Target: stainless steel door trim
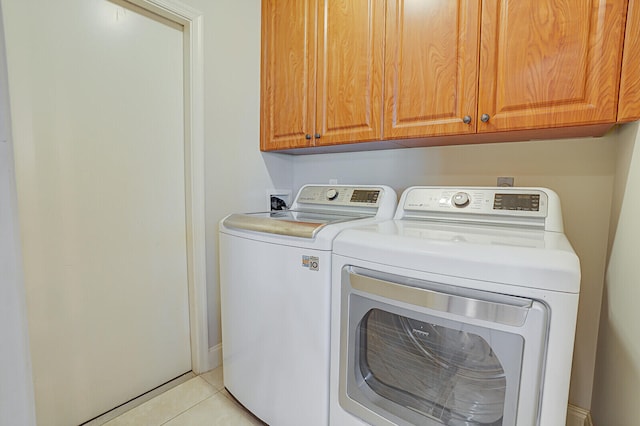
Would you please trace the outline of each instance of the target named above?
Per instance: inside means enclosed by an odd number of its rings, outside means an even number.
[[[402,302],[442,312],[463,316],[469,318],[493,322],[510,326],[522,326],[533,303],[531,300],[512,296],[495,295],[496,301],[447,293],[429,288],[429,282],[422,282],[420,287],[404,284],[360,274],[351,269],[349,273],[349,281],[353,289],[365,293],[377,295],[386,299]],[[487,292],[487,298],[492,294]]]

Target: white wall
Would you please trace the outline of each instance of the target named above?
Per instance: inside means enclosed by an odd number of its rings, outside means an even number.
[[[570,403],[586,409],[590,408],[598,329],[598,323],[604,275],[615,158],[616,133],[612,132],[603,137],[562,140],[406,149],[398,150],[301,156],[294,159],[294,188],[310,182],[326,182],[333,177],[342,183],[383,183],[392,186],[399,194],[407,187],[413,185],[495,185],[497,176],[514,176],[516,186],[536,186],[549,187],[558,193],[563,204],[565,231],[581,260],[582,278],[575,353],[571,384]]]
[[[35,412],[27,331],[25,293],[22,279],[16,195],[10,120],[6,60],[4,46],[4,30],[1,7],[0,9],[0,334],[2,341],[0,345],[0,426],[35,425]]]
[[[202,12],[204,16],[205,88],[205,146],[207,287],[209,314],[209,342],[214,358],[219,357],[220,331],[219,285],[218,276],[218,222],[229,213],[265,210],[266,189],[273,188],[290,188],[292,179],[292,157],[273,154],[262,154],[259,150],[260,50],[261,12],[261,0],[188,0],[184,2]]]
[[[640,237],[640,124],[636,122],[623,127],[619,133],[616,179],[611,218],[610,254],[606,277],[602,306],[592,409],[594,424],[599,426],[638,425],[638,401],[640,401],[640,334],[638,326],[640,322],[640,284],[638,280],[638,265],[640,258],[638,252]]]

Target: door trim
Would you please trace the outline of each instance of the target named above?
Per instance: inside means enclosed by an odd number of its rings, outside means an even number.
[[[192,371],[198,375],[214,367],[209,361],[207,303],[206,290],[205,212],[204,141],[204,68],[203,33],[203,16],[201,12],[179,2],[171,0],[127,0],[125,1],[160,16],[183,27],[184,113],[186,224],[188,289]]]

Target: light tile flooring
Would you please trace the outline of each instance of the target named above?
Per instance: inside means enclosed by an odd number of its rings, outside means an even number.
[[[104,424],[106,426],[158,426],[162,425],[167,426],[240,426],[265,425],[237,402],[233,398],[224,388],[222,377],[222,366],[185,382],[132,409]]]

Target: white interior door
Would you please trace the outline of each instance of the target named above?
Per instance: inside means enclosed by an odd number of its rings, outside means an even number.
[[[183,56],[183,28],[136,9],[104,0],[3,0],[18,194],[18,201],[38,425],[68,425],[82,423],[191,369],[189,325],[185,204]]]

